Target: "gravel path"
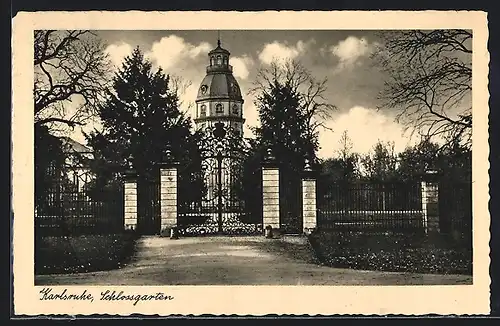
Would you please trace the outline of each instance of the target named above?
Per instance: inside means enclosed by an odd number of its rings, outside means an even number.
[[[282,239],[266,239],[260,235],[255,237],[197,237],[174,240],[160,237],[144,237],[139,239],[136,253],[128,265],[116,270],[90,273],[52,275],[39,275],[35,277],[35,285],[391,285],[472,284],[472,277],[460,275],[440,275],[366,271],[332,268],[318,265],[307,241],[302,237],[288,236]]]

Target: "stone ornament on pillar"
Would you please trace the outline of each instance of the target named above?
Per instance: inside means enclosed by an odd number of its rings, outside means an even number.
[[[433,170],[430,170],[425,173],[422,183],[421,181],[421,196],[422,202],[423,222],[423,226],[426,233],[431,232],[440,232],[440,228],[439,203],[439,176],[437,171]]]
[[[178,204],[177,198],[178,186],[178,162],[175,161],[172,156],[169,147],[164,153],[160,167],[160,198],[161,220],[161,236],[169,236],[173,239],[178,239],[177,203]]]
[[[263,220],[264,232],[267,228],[269,234],[275,234],[280,232],[274,232],[271,230],[279,230],[280,226],[279,189],[279,170],[274,157],[270,148],[269,148],[262,167],[262,186]]]
[[[309,234],[313,232],[317,227],[317,217],[316,202],[317,198],[316,189],[316,179],[309,160],[306,159],[303,173],[302,182],[302,207],[303,229],[305,234]]]
[[[137,175],[135,171],[129,165],[129,168],[124,174],[124,226],[125,230],[130,230],[135,231],[137,228],[137,220],[138,216],[137,211]]]

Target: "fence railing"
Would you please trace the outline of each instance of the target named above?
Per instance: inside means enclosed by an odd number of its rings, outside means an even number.
[[[301,233],[303,230],[302,203],[302,187],[300,175],[294,175],[293,173],[287,172],[282,169],[280,173],[279,181],[280,185],[279,191],[280,227],[284,233]]]
[[[318,227],[324,229],[341,229],[346,230],[369,229],[392,230],[412,230],[424,228],[424,212],[422,204],[422,186],[420,182],[403,183],[399,182],[387,183],[358,182],[354,183],[334,183],[326,185],[320,183],[317,195],[318,212],[317,219]],[[457,182],[441,180],[439,184],[438,204],[439,210],[439,230],[443,233],[457,232],[466,233],[471,233],[472,227],[472,182]]]
[[[63,191],[54,191],[47,194],[46,199],[41,203],[39,202],[35,210],[35,221],[36,233],[39,235],[58,235],[81,234],[97,234],[121,232],[123,229],[124,206],[123,201],[123,190],[120,189],[108,194],[102,198],[93,198],[83,190]]]
[[[336,183],[320,186],[318,190],[318,227],[324,229],[379,229],[383,230],[400,229],[423,229],[423,216],[420,184],[416,182],[410,183],[386,183],[358,182],[356,183]]]

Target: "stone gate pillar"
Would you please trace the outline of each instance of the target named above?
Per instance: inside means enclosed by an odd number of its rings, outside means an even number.
[[[313,173],[312,169],[308,160],[306,160],[303,177],[302,178],[302,207],[303,229],[304,233],[308,234],[317,227],[317,218],[316,201],[317,197],[316,190],[316,179]]]
[[[134,170],[131,169],[125,173],[124,192],[124,226],[125,230],[137,230],[137,220],[138,216],[137,205],[137,176]]]
[[[428,171],[424,177],[424,179],[421,183],[421,197],[422,201],[423,223],[425,232],[440,232],[439,223],[440,223],[439,210],[439,184],[437,176],[437,171]]]
[[[263,228],[270,226],[274,229],[279,229],[280,227],[279,186],[279,169],[269,149],[267,157],[262,167],[262,183],[263,217]]]
[[[178,163],[173,161],[169,158],[167,153],[160,167],[160,196],[161,218],[161,235],[170,235],[170,229],[177,226],[177,206],[178,202],[177,198],[178,188]]]

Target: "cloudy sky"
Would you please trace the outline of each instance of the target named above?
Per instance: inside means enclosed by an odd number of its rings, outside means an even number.
[[[278,31],[228,31],[222,30],[221,34],[222,46],[231,52],[230,63],[234,68],[234,73],[245,96],[244,113],[246,120],[245,135],[250,136],[248,126],[258,124],[257,112],[252,99],[247,93],[255,79],[258,69],[269,64],[275,57],[297,59],[319,79],[328,78],[327,99],[339,109],[331,114],[331,119],[326,123],[333,131],[325,129],[320,131],[320,144],[319,157],[331,157],[339,147],[339,138],[346,129],[353,143],[353,150],[359,152],[367,152],[378,140],[395,142],[395,147],[398,152],[412,141],[403,135],[403,128],[395,122],[391,112],[380,112],[375,109],[377,102],[376,98],[384,79],[383,75],[370,64],[369,55],[377,39],[375,31],[324,31],[310,30],[292,31],[288,30]],[[192,84],[182,96],[185,110],[195,99],[197,90],[205,74],[205,68],[208,64],[207,53],[216,46],[218,31],[99,31],[98,34],[107,45],[107,51],[116,66],[137,46],[157,65],[161,66],[167,73],[179,76]]]

